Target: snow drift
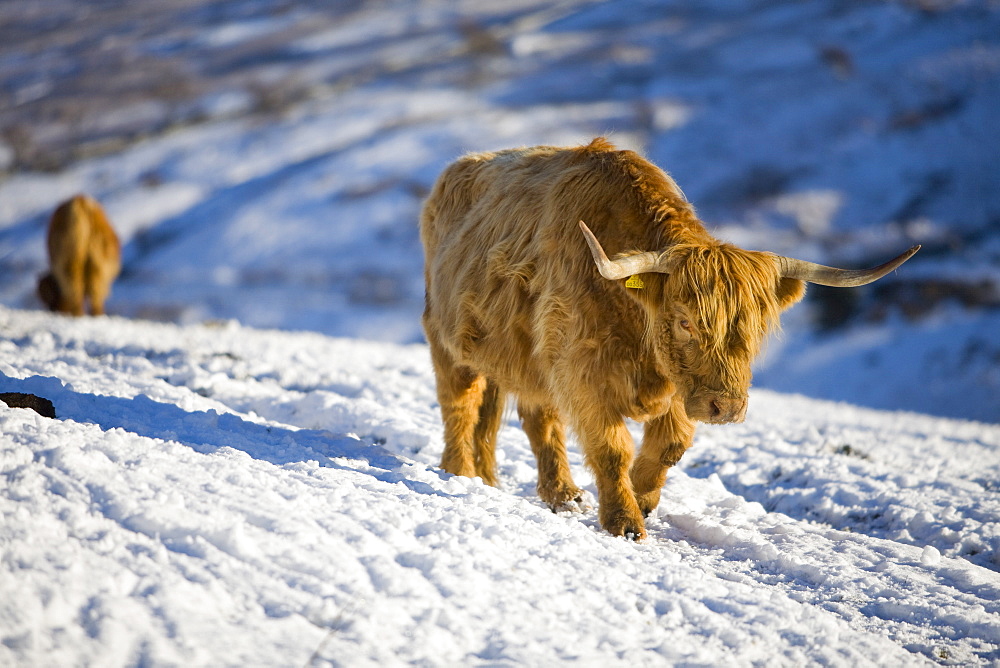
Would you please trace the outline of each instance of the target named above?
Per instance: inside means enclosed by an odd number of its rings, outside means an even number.
[[[232,322],[184,327],[110,318],[78,319],[0,308],[0,392],[29,392],[52,399],[58,419],[0,405],[1,515],[0,664],[13,665],[533,665],[576,659],[587,665],[723,664],[728,665],[987,665],[1000,658],[1000,463],[1000,427],[901,413],[885,413],[760,390],[752,392],[749,418],[743,425],[704,427],[668,482],[644,543],[637,544],[602,533],[594,513],[553,515],[534,495],[534,462],[524,434],[511,421],[499,435],[501,490],[435,468],[443,444],[426,347],[329,338],[317,334],[251,330]],[[573,476],[593,494],[592,480],[572,449]]]

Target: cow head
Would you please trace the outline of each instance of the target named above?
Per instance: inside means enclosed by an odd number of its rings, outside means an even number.
[[[612,281],[640,274],[652,275],[638,297],[650,313],[651,343],[660,364],[668,371],[684,401],[688,418],[711,423],[741,422],[745,416],[752,364],[769,332],[777,328],[780,312],[802,298],[807,282],[839,287],[865,285],[892,271],[920,249],[918,245],[885,264],[868,270],[843,270],[763,252],[744,250],[725,243],[678,243],[661,252],[641,252],[610,260],[585,222],[580,225],[601,275]]]
[[[52,311],[58,310],[61,299],[61,292],[53,274],[49,273],[41,277],[38,282],[37,291],[39,298],[48,309]]]

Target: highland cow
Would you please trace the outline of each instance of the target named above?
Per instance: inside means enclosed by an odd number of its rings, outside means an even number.
[[[91,315],[103,315],[105,301],[120,270],[120,243],[103,210],[96,200],[86,195],[78,195],[62,203],[53,214],[48,228],[47,245],[51,271],[38,281],[38,294],[43,303],[51,310],[78,316],[84,314],[85,301],[89,301]]]
[[[444,427],[443,469],[453,474],[478,477],[496,486],[495,444],[506,395],[513,395],[538,465],[538,495],[553,510],[580,506],[581,491],[572,480],[567,459],[565,423],[573,429],[596,480],[600,523],[610,534],[644,538],[644,517],[656,507],[668,470],[692,444],[696,422],[725,423],[744,420],[753,361],[769,332],[777,328],[780,312],[803,298],[806,282],[842,287],[862,285],[880,278],[907,260],[919,246],[871,270],[843,270],[726,244],[710,236],[672,178],[648,161],[599,137],[585,147],[569,148],[543,146],[467,155],[444,169],[423,207],[420,230],[425,252],[426,302],[423,323],[432,357]],[[643,441],[636,457],[625,417],[645,423]]]

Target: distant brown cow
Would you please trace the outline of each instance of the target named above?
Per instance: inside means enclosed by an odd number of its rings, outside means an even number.
[[[41,278],[38,285],[38,295],[49,309],[78,316],[84,314],[84,302],[89,299],[91,315],[104,314],[104,303],[120,270],[120,246],[119,241],[103,210],[96,200],[86,195],[77,195],[59,206],[53,214],[48,228],[47,243],[51,271]]]
[[[777,327],[780,312],[803,297],[806,282],[845,287],[873,282],[908,259],[918,247],[872,270],[848,271],[733,246],[710,237],[670,176],[632,151],[619,151],[600,138],[581,148],[537,147],[468,155],[449,166],[436,182],[422,212],[421,233],[425,251],[426,305],[423,320],[435,371],[446,440],[441,467],[454,474],[479,477],[496,486],[495,443],[506,394],[515,394],[523,427],[538,462],[538,495],[553,509],[573,507],[582,493],[569,475],[563,419],[575,430],[596,480],[600,523],[611,534],[643,538],[644,516],[656,507],[668,470],[692,443],[696,421],[719,423],[743,421],[753,361],[769,331]],[[638,457],[623,418],[645,421],[645,433]]]

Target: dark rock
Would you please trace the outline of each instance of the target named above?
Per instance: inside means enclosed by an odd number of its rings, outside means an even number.
[[[28,408],[35,411],[44,417],[52,418],[56,418],[54,407],[51,401],[42,397],[36,395],[25,393],[12,392],[8,393],[0,393],[0,401],[12,408]]]

